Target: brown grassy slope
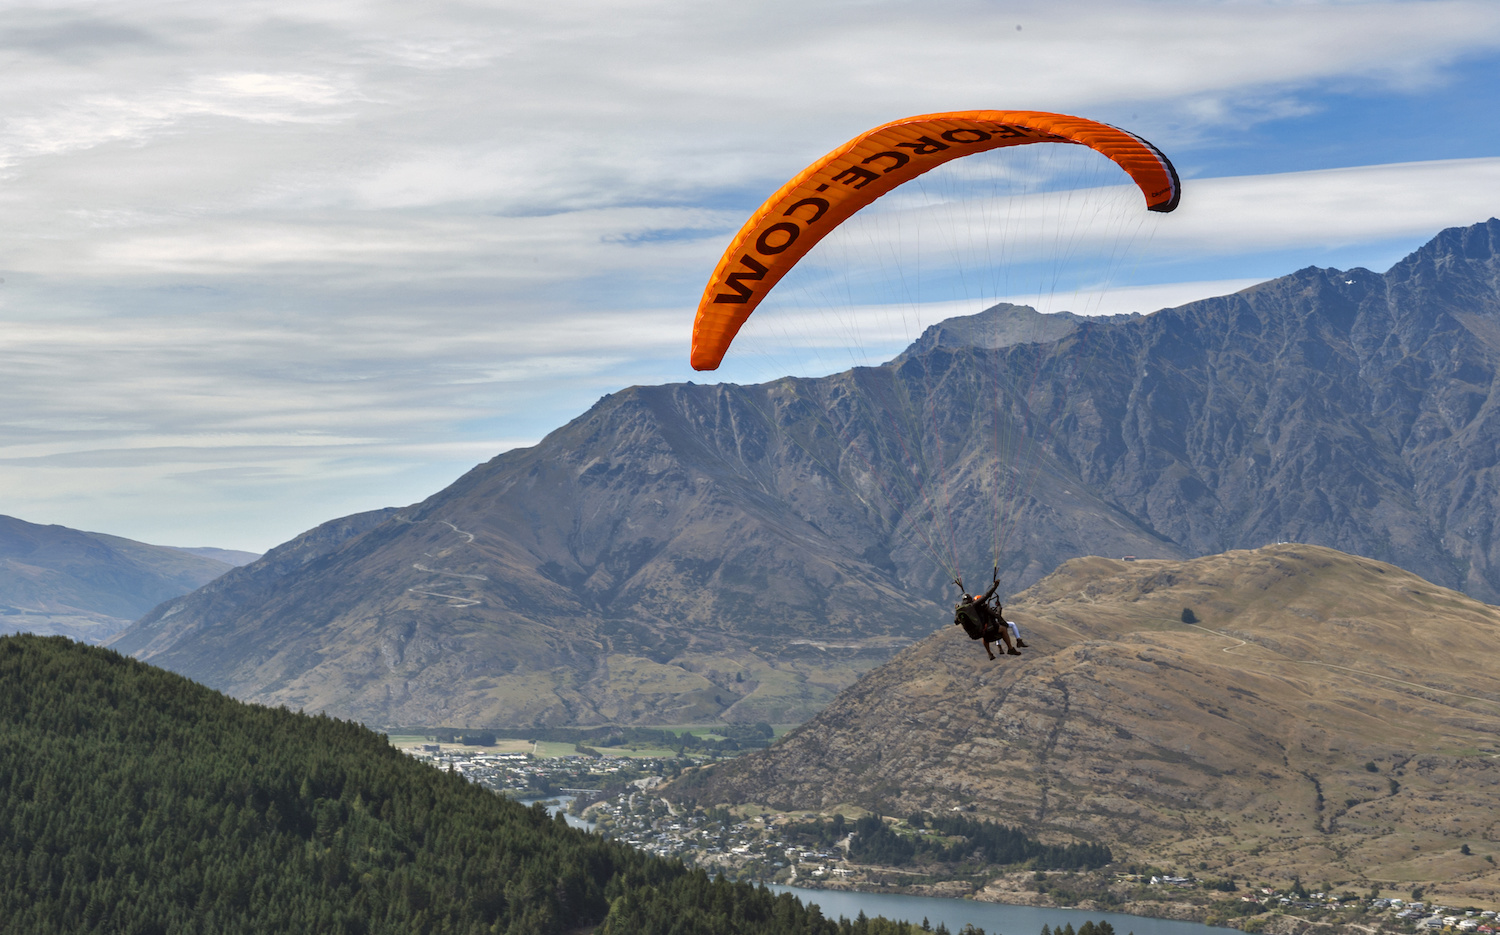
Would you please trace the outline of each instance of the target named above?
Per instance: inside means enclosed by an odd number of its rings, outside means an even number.
[[[1500,854],[1500,666],[1500,610],[1394,567],[1318,546],[1280,545],[1186,561],[1122,562],[1090,557],[1072,561],[1017,597],[1007,613],[1022,624],[1032,650],[993,663],[954,626],[934,634],[862,678],[825,711],[772,748],[679,784],[680,794],[706,801],[757,801],[788,808],[827,808],[846,802],[898,814],[973,804],[980,814],[1038,829],[1045,837],[1101,840],[1125,856],[1268,879],[1401,884],[1443,881],[1453,897],[1494,897],[1500,876],[1484,856]],[[1194,609],[1198,625],[1181,623],[1184,606]]]

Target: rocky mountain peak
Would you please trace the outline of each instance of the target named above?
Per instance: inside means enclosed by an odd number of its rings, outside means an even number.
[[[1423,290],[1452,308],[1466,312],[1500,313],[1500,246],[1500,219],[1492,218],[1483,223],[1464,228],[1451,228],[1444,230],[1426,244],[1396,264],[1386,275],[1387,280],[1405,296]]]
[[[1074,332],[1084,323],[1110,324],[1141,319],[1143,315],[1135,313],[1106,316],[1084,316],[1066,311],[1043,313],[1030,306],[1000,303],[975,314],[949,318],[930,326],[905,350],[889,363],[898,366],[908,360],[937,348],[972,348],[996,350],[1020,344],[1052,343]]]

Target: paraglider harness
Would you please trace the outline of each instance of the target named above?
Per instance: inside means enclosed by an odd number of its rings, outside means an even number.
[[[998,568],[995,568],[992,586],[983,598],[973,601],[959,576],[953,580],[963,594],[960,602],[955,605],[954,624],[962,627],[971,640],[984,640],[996,641],[1001,638],[1001,628],[1000,616],[985,605],[998,587]]]

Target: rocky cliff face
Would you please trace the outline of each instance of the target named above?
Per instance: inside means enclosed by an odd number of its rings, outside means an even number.
[[[1441,881],[1472,898],[1500,886],[1500,871],[1461,847],[1488,839],[1500,776],[1500,679],[1488,664],[1500,647],[1500,610],[1386,564],[1314,546],[1278,545],[1185,561],[1074,560],[1020,595],[1007,614],[1020,622],[1030,649],[992,662],[954,626],[932,635],[863,677],[820,714],[769,749],[685,776],[665,794],[703,804],[756,802],[787,810],[824,810],[846,802],[896,815],[963,808],[1059,838],[1105,842],[1123,856],[1257,878],[1361,881]],[[1199,622],[1183,623],[1184,608]]]
[[[1448,230],[1386,273],[1310,269],[1228,296],[1158,313],[1127,327],[1085,327],[1064,339],[1052,354],[1043,385],[1057,388],[1059,399],[1038,404],[1064,427],[1054,436],[1061,455],[1094,490],[1191,555],[1285,539],[1324,544],[1390,561],[1489,601],[1500,595],[1495,549],[1497,445],[1500,439],[1494,384],[1500,343],[1500,221],[1471,228]],[[1066,345],[1089,342],[1092,367],[1066,382]]]
[[[115,635],[158,603],[188,593],[231,569],[228,563],[174,549],[55,525],[40,525],[0,515],[0,633],[29,632],[45,635],[65,635],[77,640],[99,642]]]
[[[869,666],[945,621],[954,572],[983,575],[996,563],[1006,590],[1027,586],[1070,557],[1091,554],[1178,558],[1285,540],[1320,543],[1396,563],[1487,600],[1500,595],[1495,539],[1497,439],[1494,381],[1500,350],[1500,220],[1443,234],[1386,273],[1308,269],[1237,294],[1143,316],[1039,322],[1034,311],[1009,307],[937,328],[892,364],[812,380],[786,379],[758,386],[637,386],[612,395],[532,449],[507,452],[417,506],[347,524],[348,535],[289,565],[274,552],[208,591],[159,608],[115,645],[247,699],[326,710],[377,724],[501,725],[806,718]]]

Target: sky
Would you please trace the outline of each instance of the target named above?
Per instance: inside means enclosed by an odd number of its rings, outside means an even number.
[[[0,2],[0,513],[163,544],[263,551],[339,515],[419,501],[499,452],[533,443],[607,394],[634,384],[770,378],[766,363],[746,362],[712,377],[687,367],[688,334],[702,288],[730,237],[759,202],[810,161],[869,127],[912,114],[982,108],[1064,111],[1127,127],[1168,153],[1184,178],[1182,208],[1139,225],[1127,274],[1101,284],[1084,312],[1146,311],[1227,292],[1310,265],[1383,270],[1441,230],[1500,215],[1500,5],[1488,0],[901,2],[634,0],[539,2]],[[924,321],[1028,294],[1019,283],[1010,294],[931,295]]]

